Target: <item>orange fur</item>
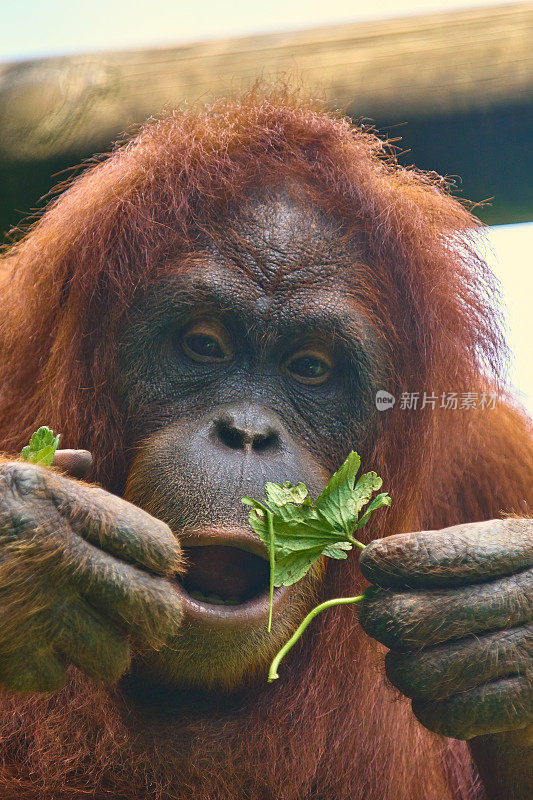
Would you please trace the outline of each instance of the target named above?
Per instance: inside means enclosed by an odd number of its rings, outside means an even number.
[[[353,297],[375,323],[393,370],[393,391],[499,391],[503,397],[495,411],[395,410],[381,416],[373,450],[363,456],[382,477],[394,500],[391,512],[375,520],[372,537],[481,519],[505,513],[531,514],[533,466],[530,423],[507,399],[502,367],[507,355],[494,308],[496,289],[491,274],[476,253],[477,221],[451,196],[439,178],[398,167],[383,141],[289,92],[273,92],[165,115],[75,180],[19,243],[4,255],[0,273],[0,371],[0,427],[4,451],[16,454],[37,424],[45,423],[62,432],[64,446],[89,448],[95,457],[93,478],[112,490],[122,491],[128,468],[116,384],[116,336],[133,299],[173,255],[192,253],[194,233],[209,231],[210,219],[253,187],[275,180],[280,171],[307,180],[319,205],[340,215],[363,242],[364,262],[353,266]],[[352,610],[339,607],[322,616],[287,660],[282,681],[227,698],[211,698],[212,708],[187,712],[187,699],[177,693],[175,704],[185,710],[173,721],[168,698],[161,710],[129,711],[118,692],[109,692],[74,673],[69,686],[55,697],[3,697],[0,707],[0,790],[3,800],[106,798],[120,799],[285,800],[474,800],[480,790],[464,743],[444,741],[424,730],[413,717],[408,702],[385,684],[381,647],[361,635]],[[330,565],[324,595],[353,594],[361,586],[355,557],[349,566]]]

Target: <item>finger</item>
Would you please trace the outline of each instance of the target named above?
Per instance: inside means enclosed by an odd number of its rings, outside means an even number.
[[[510,575],[533,566],[533,521],[525,519],[501,519],[453,526],[442,530],[400,534],[371,542],[360,554],[360,568],[366,579],[372,583],[385,587],[406,586],[417,588],[451,586],[488,580],[501,576]]]
[[[53,465],[70,476],[79,479],[84,479],[91,468],[93,460],[91,453],[85,450],[79,450],[66,449],[62,450],[57,450],[54,456]]]
[[[115,683],[129,667],[131,658],[129,645],[125,637],[105,623],[98,613],[82,601],[73,603],[64,609],[55,644],[55,648],[66,657],[68,661],[90,676],[108,683]]]
[[[163,578],[154,576],[134,566],[113,557],[81,538],[71,534],[64,537],[61,547],[63,556],[55,572],[58,580],[81,594],[106,618],[116,621],[119,627],[151,647],[158,649],[175,633],[181,624],[183,613],[181,601],[171,582]]]
[[[39,601],[36,607],[44,610],[50,606],[48,593],[53,590],[55,598],[80,594],[99,610],[104,618],[114,620],[119,627],[153,648],[158,648],[174,633],[181,622],[182,614],[181,601],[171,582],[117,558],[75,534],[69,521],[62,516],[47,511],[38,525],[32,517],[28,530],[31,536],[21,536],[10,550],[18,549],[20,558],[15,560],[32,579],[26,583],[26,592],[38,595],[31,602]],[[71,483],[54,474],[54,480]],[[15,588],[25,583],[15,579]],[[24,596],[20,596],[20,602],[24,602]]]
[[[359,621],[366,633],[392,649],[407,650],[425,647],[469,635],[515,627],[533,621],[533,569],[490,582],[452,589],[437,589],[426,592],[396,591],[379,589],[368,592],[358,606]]]
[[[385,663],[387,678],[408,698],[426,701],[443,699],[459,692],[463,692],[502,677],[525,675],[533,662],[533,624],[476,637],[469,637],[457,642],[431,647],[415,653],[402,654],[391,651],[386,656]]]
[[[8,653],[0,653],[0,685],[12,691],[25,693],[42,692],[54,692],[58,690],[66,683],[67,677],[66,666],[54,652],[49,644],[44,644],[32,642]]]
[[[136,506],[102,489],[75,483],[50,472],[45,483],[47,494],[63,517],[67,518],[73,531],[90,542],[123,560],[137,564],[157,574],[164,575],[174,575],[182,570],[182,552],[178,541],[167,525]]]
[[[459,739],[468,739],[481,735],[498,733],[509,730],[518,730],[526,728],[533,720],[533,684],[527,678],[517,677],[499,680],[436,702],[413,701],[413,711],[418,719],[426,728],[441,735]]]

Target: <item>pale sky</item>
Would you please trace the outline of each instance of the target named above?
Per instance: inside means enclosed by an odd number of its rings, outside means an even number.
[[[501,282],[506,308],[506,317],[508,328],[508,340],[514,356],[510,376],[518,397],[533,417],[533,313],[532,309],[533,287],[533,222],[517,225],[497,226],[487,229],[491,250],[485,253],[490,265]]]
[[[507,0],[380,0],[376,3],[365,0],[250,0],[202,0],[182,2],[178,0],[6,0],[2,3],[0,37],[0,61],[12,60],[57,54],[171,45],[206,39],[306,28],[337,23],[452,10],[462,8],[503,5]]]

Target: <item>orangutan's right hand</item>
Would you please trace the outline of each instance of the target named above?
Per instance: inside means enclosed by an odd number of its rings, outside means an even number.
[[[94,678],[108,682],[115,682],[130,665],[130,646],[158,648],[174,633],[183,618],[178,596],[168,579],[181,569],[181,549],[176,538],[165,524],[117,496],[68,478],[54,470],[23,462],[0,461],[0,686],[17,691],[55,691],[66,682],[68,664],[73,664]],[[58,451],[53,465],[79,476],[90,466],[90,455],[81,456],[82,451]]]

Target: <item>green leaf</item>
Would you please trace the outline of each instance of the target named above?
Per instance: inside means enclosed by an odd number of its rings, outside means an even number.
[[[359,518],[360,511],[370,502],[373,493],[381,488],[382,480],[373,472],[365,473],[355,482],[361,462],[358,454],[352,451],[337,472],[333,475],[315,503],[309,498],[306,486],[300,482],[293,486],[289,481],[282,484],[270,482],[265,484],[265,500],[261,501],[246,497],[241,499],[243,503],[250,506],[249,523],[269,552],[271,571],[271,597],[269,621],[269,631],[272,608],[272,586],[290,585],[301,579],[309,570],[321,555],[337,559],[345,559],[354,544],[363,547],[353,536],[354,531],[366,524],[372,512],[381,506],[390,505],[390,497],[385,493],[378,495],[370,504],[363,515]]]
[[[297,582],[306,574],[322,553],[324,549],[320,546],[309,548],[299,551],[294,551],[283,557],[277,558],[275,562],[274,585],[278,587],[283,585],[288,586]]]
[[[46,447],[41,449],[38,453],[30,456],[30,460],[34,463],[40,464],[44,466],[50,466],[53,462],[56,448],[52,445]]]
[[[265,484],[265,488],[266,502],[270,511],[282,519],[287,521],[304,520],[317,518],[317,513],[312,507],[312,501],[308,498],[305,484],[299,483],[294,486],[289,482],[285,482],[283,485],[269,482]]]
[[[391,499],[388,493],[383,493],[376,496],[372,502],[368,506],[365,512],[357,522],[356,529],[360,529],[366,525],[373,511],[381,507],[391,505]]]
[[[305,501],[308,495],[307,489],[304,483],[300,482],[294,486],[287,481],[282,485],[277,483],[267,482],[264,488],[265,494],[267,501],[270,506],[282,507],[289,503],[300,505]]]
[[[60,435],[55,436],[52,430],[46,426],[42,426],[31,436],[30,443],[22,449],[21,456],[22,460],[47,466],[51,466],[53,462],[55,453],[59,445],[60,439]]]
[[[347,559],[347,551],[352,550],[352,544],[348,542],[338,542],[337,544],[328,546],[324,549],[322,554],[331,558],[340,559]]]
[[[337,472],[333,475],[325,488],[316,501],[316,506],[322,516],[334,527],[348,535],[352,534],[357,517],[357,511],[353,496],[356,475],[360,466],[360,458],[358,454],[352,451]]]
[[[269,552],[270,574],[269,599],[269,608],[268,631],[269,633],[271,631],[273,607],[273,598],[275,583],[275,570],[276,566],[275,561],[275,545],[273,523],[273,516],[271,512],[267,512],[266,517],[268,536],[268,548]]]
[[[355,484],[355,479],[360,463],[359,455],[352,451],[342,466],[334,475],[323,492],[315,502],[320,515],[336,528],[343,531],[350,539],[357,526],[358,517],[362,508],[370,500],[372,493],[381,487],[383,481],[372,471],[361,476]]]

